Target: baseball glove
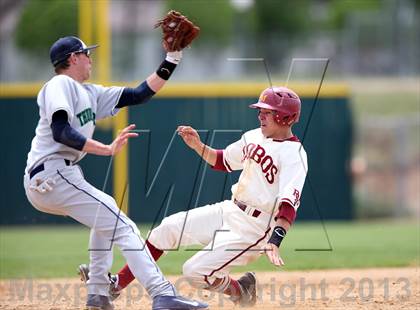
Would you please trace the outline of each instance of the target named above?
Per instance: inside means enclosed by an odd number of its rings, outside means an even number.
[[[164,18],[160,20],[155,24],[155,28],[161,27],[163,34],[162,43],[164,48],[167,52],[180,51],[189,45],[198,35],[201,29],[195,25],[186,17],[176,11],[170,10]]]

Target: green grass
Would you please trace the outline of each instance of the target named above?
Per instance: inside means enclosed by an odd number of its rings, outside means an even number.
[[[407,78],[386,78],[382,77],[370,78],[365,78],[360,77],[342,81],[350,87],[351,100],[356,121],[360,122],[362,117],[379,116],[395,117],[418,116],[420,112],[420,98],[419,77]]]
[[[354,104],[354,108],[356,119],[368,116],[403,116],[419,114],[420,110],[419,94],[418,90],[411,92],[398,92],[374,93],[354,92],[352,95],[352,101]]]
[[[328,249],[328,243],[320,223],[297,223],[289,233],[282,245],[281,254],[286,263],[285,270],[344,268],[385,267],[419,265],[420,254],[419,225],[415,221],[403,222],[382,221],[380,222],[327,222],[326,227],[332,246],[332,251],[296,251],[295,249],[308,249],[313,248]],[[76,277],[75,271],[78,264],[88,261],[88,246],[89,230],[80,226],[32,226],[21,227],[0,227],[0,278],[45,277]],[[181,272],[183,262],[193,255],[194,252],[182,250],[170,252],[158,262],[165,274],[177,274]],[[257,261],[246,267],[237,268],[233,271],[251,270],[276,270],[264,256]],[[115,257],[113,271],[118,270],[124,262],[119,252],[115,250]]]

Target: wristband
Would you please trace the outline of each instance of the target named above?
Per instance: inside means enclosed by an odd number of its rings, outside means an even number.
[[[161,64],[156,73],[159,77],[165,80],[168,80],[172,74],[175,69],[177,65],[178,64],[176,64],[165,59]]]
[[[269,240],[268,239],[268,243],[271,243],[279,247],[282,241],[286,234],[286,230],[282,227],[280,226],[276,226],[273,230],[272,234]]]

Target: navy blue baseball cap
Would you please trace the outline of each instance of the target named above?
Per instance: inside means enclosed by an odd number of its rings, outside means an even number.
[[[50,47],[50,58],[53,65],[56,66],[67,59],[72,53],[86,53],[88,56],[91,50],[96,48],[100,45],[94,45],[88,46],[80,39],[74,36],[68,36],[59,39]]]

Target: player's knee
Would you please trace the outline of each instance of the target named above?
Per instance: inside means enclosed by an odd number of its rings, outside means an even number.
[[[183,222],[182,220],[183,216],[179,213],[178,213],[165,218],[164,218],[159,226],[154,229],[151,233],[149,237],[149,241],[154,245],[162,249],[171,249],[179,245],[179,241],[182,233]]]
[[[162,228],[160,229],[165,229],[169,231],[177,231],[181,229],[182,229],[183,225],[182,226],[184,219],[185,221],[185,212],[180,212],[175,214],[174,214],[163,219],[161,223],[158,227]]]

